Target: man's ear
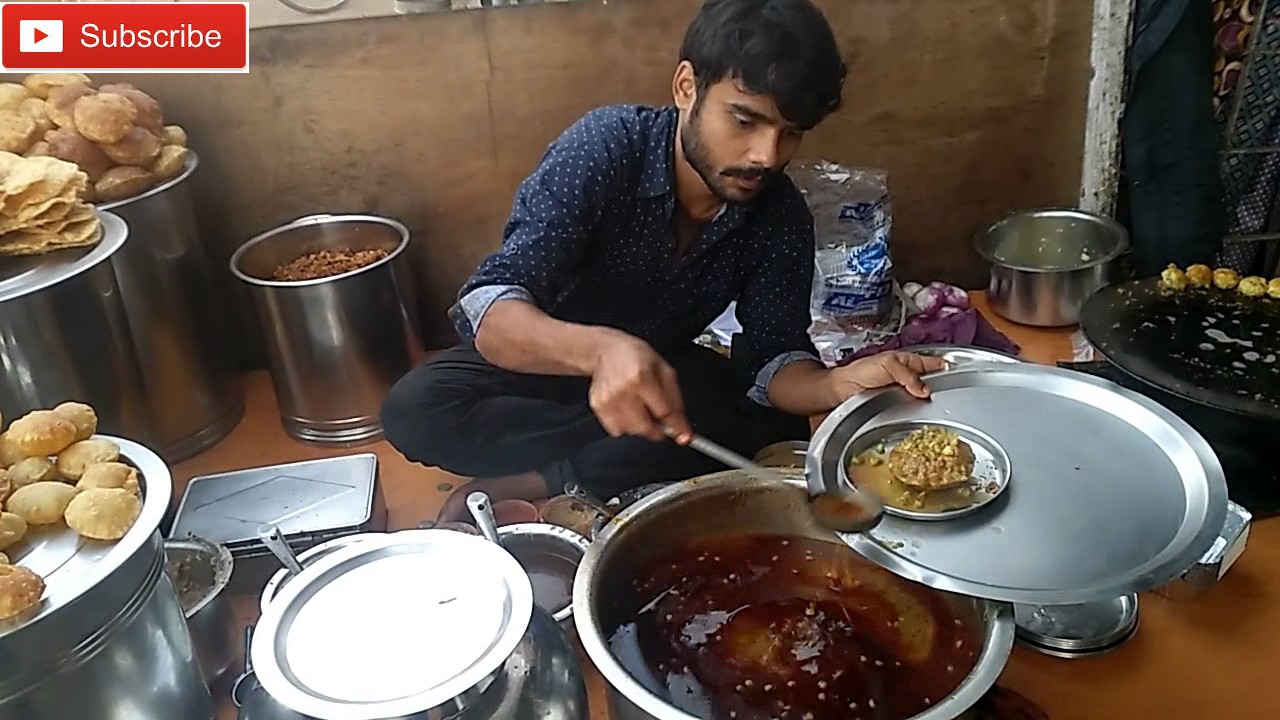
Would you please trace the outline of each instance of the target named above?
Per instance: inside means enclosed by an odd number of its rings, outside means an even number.
[[[697,90],[696,75],[692,64],[686,60],[679,63],[674,73],[672,87],[674,104],[681,112],[688,112],[695,104],[697,97]]]

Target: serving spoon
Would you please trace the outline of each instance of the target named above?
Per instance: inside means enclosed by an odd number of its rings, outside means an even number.
[[[809,507],[818,523],[832,531],[849,533],[866,531],[874,527],[883,516],[884,508],[880,499],[873,494],[855,489],[842,489],[834,491],[825,489],[816,492],[810,487]],[[700,435],[692,434],[687,446],[715,460],[765,482],[790,483],[786,477]],[[664,428],[665,435],[674,440],[677,436],[672,429]]]

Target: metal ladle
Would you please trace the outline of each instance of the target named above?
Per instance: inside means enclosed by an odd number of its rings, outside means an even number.
[[[273,524],[265,524],[259,527],[258,534],[260,539],[267,548],[292,575],[300,574],[303,569],[292,549],[285,540],[278,526]]]
[[[502,545],[495,518],[493,514],[490,499],[486,493],[477,491],[469,494],[467,498],[467,506],[476,522],[478,528],[485,538],[496,544]]]
[[[815,518],[822,526],[839,533],[863,532],[874,527],[883,516],[884,506],[880,499],[873,494],[853,489],[832,490],[825,488],[815,488],[810,480],[809,492],[810,498],[809,507]],[[694,434],[687,444],[691,448],[715,460],[766,482],[788,483],[788,479],[771,469],[758,464],[702,436]],[[664,428],[669,438],[675,439],[675,433],[669,428]]]

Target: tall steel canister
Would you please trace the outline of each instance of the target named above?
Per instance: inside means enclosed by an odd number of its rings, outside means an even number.
[[[231,431],[243,415],[243,391],[238,383],[225,314],[216,293],[209,262],[198,232],[190,184],[199,160],[192,152],[182,173],[138,196],[97,206],[115,213],[129,223],[130,241],[113,259],[152,416],[152,447],[171,463],[188,458],[213,445]]]
[[[151,419],[118,279],[111,262],[126,247],[130,232],[124,221],[112,213],[98,211],[104,235],[92,248],[62,250],[41,256],[5,258],[0,267],[0,407],[7,418],[16,418],[32,410],[53,407],[64,401],[87,402],[97,410],[101,431],[150,442]]]
[[[372,215],[318,215],[305,217],[254,237],[235,251],[230,261],[231,272],[249,288],[263,338],[284,429],[298,441],[349,446],[381,438],[380,406],[391,385],[410,369],[412,361],[411,343],[415,338],[406,309],[412,301],[405,253],[410,237],[407,228],[397,221]],[[381,259],[342,274],[303,280],[273,280],[277,268],[318,251],[346,252],[377,249],[386,253]]]

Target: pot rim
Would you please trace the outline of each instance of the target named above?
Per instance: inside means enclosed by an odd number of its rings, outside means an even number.
[[[1078,208],[1066,207],[1044,207],[1017,210],[1009,212],[974,235],[973,242],[974,249],[980,256],[994,267],[1039,275],[1050,274],[1063,274],[1092,269],[1112,262],[1129,251],[1131,244],[1128,230],[1118,222],[1111,218]],[[1072,267],[1056,268],[1048,268],[1010,263],[996,258],[984,241],[999,227],[1019,217],[1040,215],[1042,214],[1075,216],[1079,218],[1100,224],[1109,231],[1115,233],[1119,241],[1114,249],[1099,257]]]
[[[394,262],[406,249],[410,241],[410,234],[407,226],[395,219],[371,214],[322,214],[304,216],[254,236],[237,248],[233,253],[228,263],[231,272],[239,280],[249,285],[274,288],[304,288],[338,281],[371,271]],[[364,266],[337,275],[298,281],[282,281],[259,278],[245,273],[240,267],[243,258],[250,250],[274,237],[302,227],[342,223],[363,223],[387,226],[399,234],[400,240],[386,257]]]
[[[106,211],[112,211],[137,202],[156,196],[185,181],[195,172],[199,164],[199,157],[195,150],[188,147],[183,170],[177,175],[159,183],[143,192],[133,196],[94,204],[95,209]]]
[[[227,547],[196,535],[191,534],[180,538],[165,538],[163,543],[166,554],[171,549],[181,549],[207,553],[215,559],[213,579],[213,583],[200,602],[188,611],[184,611],[185,618],[190,619],[219,598],[229,583],[234,569],[234,558]]]
[[[517,523],[498,527],[499,538],[504,540],[508,537],[533,537],[552,540],[564,547],[572,548],[580,554],[578,558],[564,558],[575,562],[575,575],[569,578],[571,585],[576,583],[577,571],[583,561],[591,543],[586,537],[570,529],[544,522],[532,522],[528,523]],[[574,603],[572,589],[569,604],[551,614],[556,623],[564,622],[573,616]],[[515,557],[515,553],[504,545],[505,549]]]
[[[593,626],[594,615],[591,611],[590,594],[592,579],[602,562],[602,557],[617,534],[623,531],[630,520],[653,509],[676,501],[683,496],[710,487],[736,490],[773,484],[730,471],[679,482],[650,494],[621,512],[598,533],[579,566],[573,586],[574,619],[582,648],[613,691],[621,694],[631,703],[658,720],[701,720],[665,702],[633,678],[612,654],[600,629]],[[981,650],[975,659],[974,667],[952,692],[923,712],[906,720],[951,720],[974,706],[996,682],[1011,656],[1015,633],[1013,608],[1011,604],[964,595],[980,606],[986,626]],[[803,479],[791,478],[787,484],[803,490],[807,487]]]

